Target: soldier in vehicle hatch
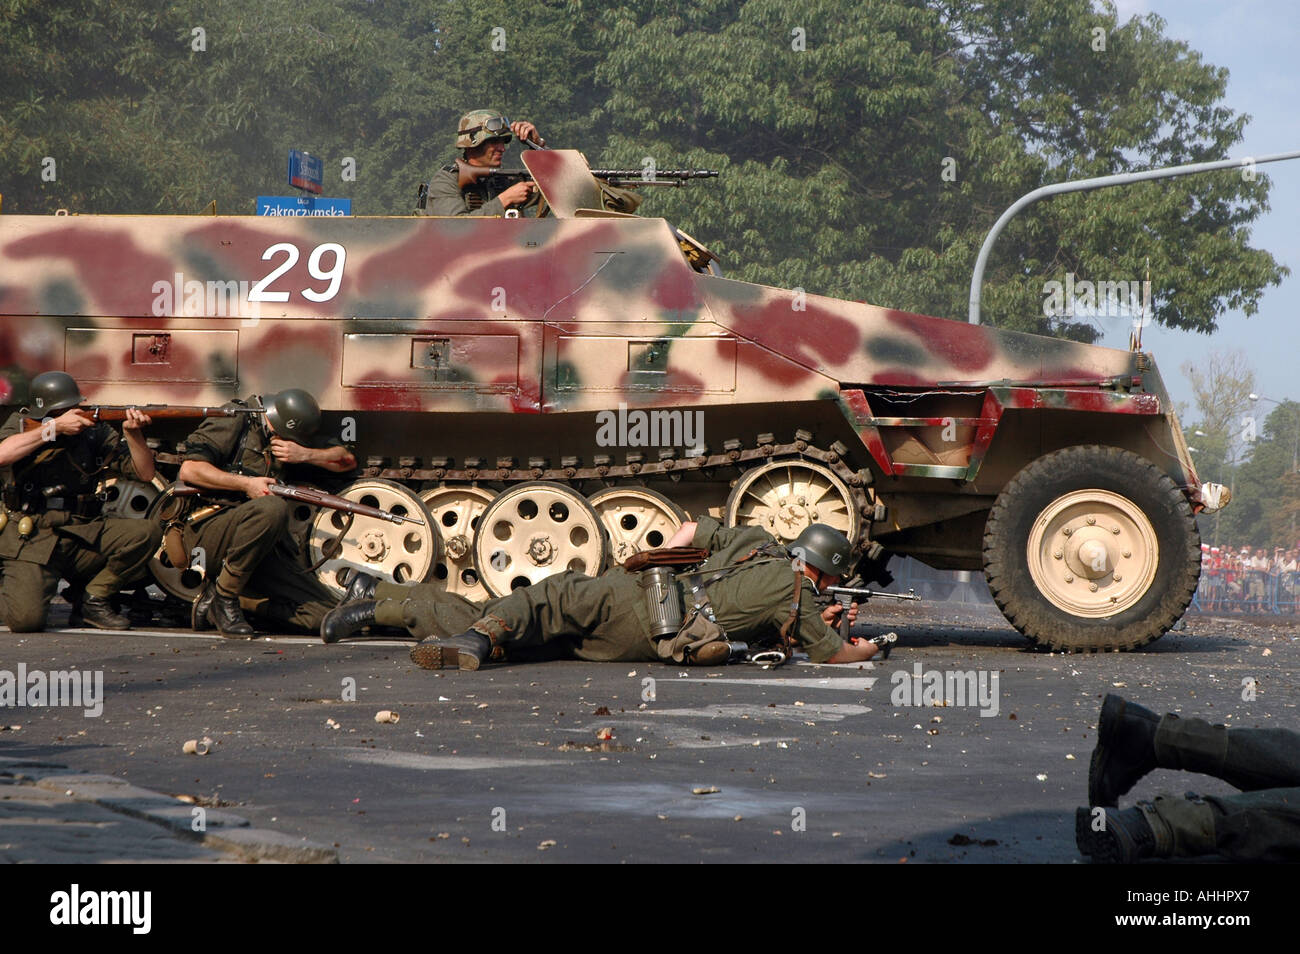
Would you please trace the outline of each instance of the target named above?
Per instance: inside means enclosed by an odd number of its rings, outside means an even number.
[[[843,641],[833,627],[841,606],[822,609],[813,603],[821,588],[836,585],[849,568],[852,547],[842,533],[819,523],[806,528],[787,549],[759,527],[726,528],[710,516],[683,524],[664,549],[690,544],[699,550],[692,563],[703,565],[676,578],[685,596],[686,612],[656,638],[657,618],[639,574],[618,566],[595,578],[568,570],[484,604],[475,604],[436,585],[352,584],[343,604],[329,614],[320,629],[325,642],[332,642],[373,623],[403,627],[422,641],[411,652],[411,659],[424,669],[476,669],[489,658],[519,661],[555,654],[593,661],[656,661],[700,665],[726,663],[741,641],[763,644],[779,640],[784,656],[795,650],[806,652],[814,662],[851,663],[867,661],[896,636]],[[850,609],[850,622],[856,618],[856,603]]]
[[[120,590],[149,577],[148,562],[161,537],[161,527],[153,520],[102,517],[102,499],[96,492],[98,483],[111,473],[126,479],[149,481],[154,478],[154,456],[145,443],[143,429],[151,419],[136,408],[127,409],[121,437],[111,425],[96,422],[78,406],[83,401],[76,381],[65,372],[51,371],[37,375],[30,385],[30,407],[11,415],[0,430],[0,485],[3,489],[3,507],[0,511],[0,557],[3,561],[3,585],[0,589],[0,618],[14,633],[43,630],[49,605],[62,578],[72,585],[67,595],[73,606],[73,626],[83,622],[100,629],[129,630],[130,620],[113,610],[111,600]]]
[[[538,196],[533,182],[520,182],[498,191],[485,184],[475,183],[462,190],[456,164],[450,163],[440,168],[430,180],[428,214],[438,216],[476,215],[485,216],[502,216],[508,208],[527,208],[536,204]],[[488,110],[474,110],[460,118],[455,146],[462,151],[462,159],[472,166],[499,170],[505,150],[513,135],[522,140],[544,145],[533,124],[525,121],[510,121],[498,113]]]
[[[252,638],[255,634],[242,612],[244,607],[275,622],[315,631],[336,600],[299,560],[289,530],[289,504],[284,498],[271,495],[267,487],[283,479],[288,482],[348,474],[357,468],[355,456],[336,439],[318,437],[321,412],[312,394],[289,388],[265,399],[266,415],[244,415],[234,418],[207,418],[186,440],[186,453],[178,475],[182,482],[214,492],[203,496],[203,505],[191,504],[187,517],[175,517],[168,527],[169,549],[189,555],[197,547],[203,547],[209,580],[193,604],[192,625],[197,632],[214,626],[225,638]],[[257,396],[235,405],[264,406]],[[179,548],[169,538],[178,532]]]

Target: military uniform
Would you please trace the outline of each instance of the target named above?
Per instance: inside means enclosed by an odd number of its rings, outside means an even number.
[[[0,618],[16,633],[43,630],[49,605],[62,578],[87,595],[105,599],[148,576],[148,561],[161,540],[162,529],[154,520],[100,517],[102,506],[94,491],[99,481],[112,473],[126,479],[138,479],[128,450],[117,431],[104,423],[42,445],[32,454],[0,473],[8,519],[0,533],[0,558],[3,562],[3,585],[0,589]],[[0,441],[22,432],[24,418],[15,412],[0,429]],[[27,514],[35,520],[34,532],[24,541],[20,533],[20,520]]]
[[[316,631],[324,615],[337,603],[332,595],[300,561],[289,531],[290,501],[270,495],[237,502],[214,514],[184,524],[182,542],[186,553],[202,546],[209,575],[215,575],[218,586],[240,596],[243,608],[280,623]],[[270,476],[288,484],[306,480],[320,483],[323,475],[337,481],[339,475],[308,465],[284,464],[272,455],[270,445],[271,437],[255,414],[227,418],[208,418],[187,438],[184,460],[203,461],[240,476]],[[326,439],[307,443],[307,447],[340,446],[338,440]],[[229,501],[230,495],[217,490],[203,495],[215,501]],[[259,406],[256,397],[235,406]],[[192,512],[201,515],[201,507],[194,505]]]
[[[636,661],[665,659],[665,654],[651,637],[651,623],[643,589],[638,584],[637,575],[616,567],[594,579],[569,570],[480,605],[430,584],[408,586],[380,583],[376,588],[375,622],[404,627],[419,638],[454,635],[474,626],[513,659],[521,649],[530,653],[551,650],[589,661]],[[791,614],[796,586],[790,555],[760,528],[727,528],[711,517],[700,518],[691,545],[710,551],[699,573],[707,580],[711,572],[733,565],[759,548],[770,548],[706,587],[714,618],[729,639],[757,644],[773,642]],[[844,643],[822,618],[811,579],[799,578],[799,609],[789,635],[814,662],[826,662]],[[686,607],[693,605],[687,592]]]
[[[485,216],[503,216],[507,211],[497,197],[497,191],[491,189],[481,181],[462,190],[459,185],[459,178],[456,165],[452,163],[441,167],[432,177],[429,184],[428,214],[436,216],[457,216],[462,215]],[[534,192],[520,209],[528,209],[537,204],[538,193]]]
[[[1279,862],[1300,860],[1300,733],[1284,729],[1229,728],[1199,719],[1167,714],[1162,717],[1154,739],[1157,766],[1209,774],[1243,790],[1238,794],[1225,796],[1159,795],[1146,811],[1156,834],[1158,856],[1189,857],[1216,853],[1235,861]]]

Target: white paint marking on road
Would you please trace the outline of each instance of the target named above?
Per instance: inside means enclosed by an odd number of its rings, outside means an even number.
[[[710,719],[747,717],[752,720],[770,720],[794,722],[817,721],[838,722],[849,716],[865,714],[872,711],[870,707],[851,704],[806,703],[800,706],[789,705],[739,704],[719,704],[695,708],[655,709],[649,708],[643,711],[646,716],[694,717]]]
[[[507,768],[566,766],[570,762],[555,760],[503,759],[478,756],[462,756],[454,755],[432,756],[406,752],[345,748],[336,750],[342,758],[350,761],[383,766],[427,771],[450,770],[468,771]]]
[[[203,640],[227,643],[234,646],[264,643],[325,646],[318,637],[300,636],[261,636],[247,640],[226,640],[216,631],[198,633],[187,630],[151,630],[147,629],[117,630],[103,630],[92,628],[76,628],[63,627],[47,629],[42,635],[83,635],[157,638],[173,638]],[[361,646],[390,648],[411,646],[411,641],[367,639],[363,641],[333,644],[350,648]],[[0,633],[10,633],[7,627],[0,627]]]
[[[728,748],[739,748],[774,745],[781,742],[789,743],[797,740],[792,736],[761,736],[725,735],[710,729],[710,739],[702,739],[698,729],[669,723],[653,728],[653,739],[641,744],[648,750],[653,749],[653,741],[665,741],[677,748],[689,749]],[[627,740],[642,737],[649,731],[642,728],[645,723],[603,719],[599,725],[616,727],[620,730],[612,741],[617,744],[637,745]],[[593,730],[590,726],[578,729],[562,729],[560,730],[590,739]]]
[[[858,678],[854,677],[824,678],[734,678],[720,677],[718,678],[689,678],[674,680],[672,684],[687,683],[753,685],[768,687],[782,687],[843,690],[858,692],[869,691],[878,678],[873,677]]]

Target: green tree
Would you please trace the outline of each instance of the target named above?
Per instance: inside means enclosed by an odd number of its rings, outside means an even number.
[[[1278,404],[1264,419],[1258,439],[1253,442],[1249,459],[1240,466],[1237,481],[1237,495],[1231,506],[1224,511],[1225,530],[1232,535],[1229,539],[1238,540],[1257,546],[1295,546],[1298,539],[1297,517],[1300,512],[1300,404],[1292,400]]]
[[[718,166],[725,178],[686,189],[649,191],[643,213],[664,215],[715,248],[733,277],[958,318],[965,315],[970,268],[986,231],[1007,204],[1044,182],[1223,156],[1238,142],[1246,119],[1221,106],[1226,75],[1164,32],[1156,16],[1117,22],[1113,9],[1082,0],[709,0],[689,5],[630,0],[453,3],[442,0],[302,0],[291,5],[241,0],[154,0],[128,5],[105,0],[0,0],[0,185],[8,211],[193,212],[214,198],[222,212],[251,212],[254,195],[283,192],[286,150],[305,147],[325,160],[327,194],[351,196],[360,214],[410,212],[416,184],[452,156],[455,119],[469,108],[488,107],[537,122],[551,145],[582,149],[595,165]],[[1083,316],[1044,315],[1045,284],[1072,272],[1082,281],[1132,281],[1152,274],[1155,321],[1209,332],[1226,307],[1254,312],[1261,291],[1287,273],[1265,252],[1248,248],[1248,225],[1266,206],[1268,180],[1224,173],[1046,201],[1011,223],[992,256],[984,294],[987,319],[1002,326],[1090,339],[1098,329]],[[46,155],[58,162],[55,182],[40,178]],[[343,178],[346,159],[355,160],[356,181]]]
[[[1240,138],[1245,119],[1220,106],[1227,77],[1181,43],[1162,36],[1163,22],[1153,15],[1119,24],[1112,9],[1098,11],[1086,0],[1022,0],[844,3],[821,0],[718,0],[684,9],[632,3],[604,13],[605,31],[620,38],[595,75],[610,91],[609,112],[631,121],[632,132],[610,140],[621,156],[683,156],[724,166],[729,179],[708,196],[668,196],[661,206],[689,231],[713,239],[738,276],[953,317],[964,316],[970,269],[983,235],[1001,211],[1022,194],[1047,182],[1223,156]],[[1209,332],[1226,307],[1255,311],[1261,290],[1287,273],[1265,252],[1249,249],[1247,225],[1266,207],[1267,180],[1225,173],[1052,200],[1013,221],[999,242],[986,278],[985,313],[997,325],[1091,339],[1097,332],[1088,322],[1045,317],[1043,285],[1069,271],[1088,280],[1138,280],[1151,270],[1155,321]],[[955,161],[956,181],[944,177],[945,158]]]

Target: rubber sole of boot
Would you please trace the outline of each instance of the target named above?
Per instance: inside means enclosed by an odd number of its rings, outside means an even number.
[[[1078,807],[1076,811],[1076,844],[1080,853],[1088,857],[1095,863],[1110,864],[1129,863],[1134,860],[1135,847],[1127,832],[1121,826],[1109,824],[1111,818],[1107,816],[1107,830],[1097,831],[1093,829],[1093,809]]]
[[[428,670],[440,670],[447,669],[467,671],[477,671],[480,666],[480,660],[474,654],[462,651],[456,648],[433,643],[427,644],[421,643],[410,650],[410,658],[420,668]]]

